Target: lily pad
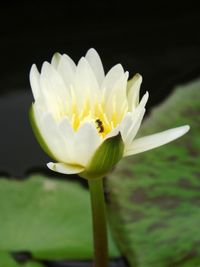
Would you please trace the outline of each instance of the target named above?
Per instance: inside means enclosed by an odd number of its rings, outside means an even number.
[[[60,259],[79,260],[90,259],[93,257],[92,234],[91,214],[89,194],[87,190],[77,182],[72,182],[60,180],[53,180],[38,174],[23,181],[10,180],[2,178],[0,180],[0,251],[14,252],[27,251],[31,252],[35,259],[62,260]],[[110,257],[114,258],[120,255],[110,235],[109,236]]]
[[[131,266],[138,267],[187,267],[195,267],[200,266],[200,230],[199,226],[200,216],[200,80],[186,85],[176,88],[171,96],[163,103],[156,107],[145,121],[140,132],[141,136],[158,132],[170,128],[188,124],[191,126],[190,132],[183,137],[165,146],[149,151],[145,153],[126,158],[119,164],[116,169],[110,176],[108,180],[108,188],[110,192],[110,202],[109,206],[111,223],[114,233],[122,252],[126,257]]]
[[[44,266],[40,264],[35,262],[29,262],[22,264],[17,263],[12,257],[9,253],[4,252],[0,252],[0,266],[3,267],[21,267],[19,266],[28,267],[40,267]]]

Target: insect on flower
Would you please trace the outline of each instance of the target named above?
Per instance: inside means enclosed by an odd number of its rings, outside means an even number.
[[[95,121],[97,125],[98,130],[99,128],[99,133],[103,133],[104,131],[104,129],[102,121],[100,119],[96,119]]]

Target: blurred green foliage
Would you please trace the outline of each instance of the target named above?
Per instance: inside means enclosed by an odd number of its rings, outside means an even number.
[[[0,252],[0,266],[3,267],[21,267],[19,266],[28,267],[40,267],[44,266],[40,264],[33,261],[28,262],[23,264],[22,265],[16,262],[11,255],[11,254],[4,252]]]
[[[176,88],[171,96],[163,103],[156,107],[145,121],[139,134],[143,136],[186,124],[191,125],[191,130],[183,137],[169,144],[145,153],[129,157],[120,162],[116,169],[110,176],[107,182],[108,189],[110,193],[109,205],[110,219],[114,234],[123,254],[127,259],[131,266],[136,267],[196,267],[200,266],[200,229],[199,225],[200,219],[200,80],[186,85]]]
[[[0,178],[0,252],[12,252],[29,251],[35,259],[62,260],[77,260],[92,259],[93,255],[92,234],[91,212],[89,194],[87,190],[76,181],[60,180],[53,180],[39,174],[31,177],[23,181],[11,180]],[[109,234],[110,256],[112,258],[119,257],[119,252],[114,244]],[[0,258],[6,260],[11,263],[3,264],[0,263],[0,267],[12,267],[19,266],[11,262],[11,259],[0,254]],[[22,266],[29,267],[29,265]]]

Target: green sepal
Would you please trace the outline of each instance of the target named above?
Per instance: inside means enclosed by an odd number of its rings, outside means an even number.
[[[56,161],[57,161],[57,160],[49,148],[42,135],[37,124],[35,117],[33,105],[34,105],[33,102],[29,109],[29,120],[34,134],[39,144],[44,151],[48,156]]]
[[[102,178],[103,177],[113,169],[113,168],[119,161],[123,156],[124,150],[124,144],[120,132],[118,135],[110,138],[106,139],[96,151],[93,156],[88,165],[87,167],[86,165],[85,171],[79,174],[82,177],[88,179]]]

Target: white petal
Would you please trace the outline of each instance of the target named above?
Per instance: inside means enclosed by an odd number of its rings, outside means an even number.
[[[67,139],[72,139],[73,135],[74,135],[74,131],[67,117],[64,117],[59,124],[59,128],[63,136],[69,138]]]
[[[85,57],[88,61],[95,74],[96,78],[98,82],[98,83],[100,87],[102,83],[105,75],[102,63],[100,58],[97,52],[94,48],[90,48],[92,49],[89,49]]]
[[[63,162],[68,162],[69,158],[69,154],[70,152],[66,145],[64,138],[63,138],[58,129],[58,127],[51,114],[47,113],[42,116],[36,112],[36,116],[35,117],[41,134],[48,146],[50,150],[58,161]]]
[[[94,89],[98,88],[98,86],[96,78],[93,71],[86,58],[82,57],[79,61],[77,66],[76,73],[76,79],[77,79],[79,83],[77,84],[82,88],[80,89],[84,89],[84,93],[86,91],[87,87],[92,88],[94,87]]]
[[[86,59],[83,57],[79,60],[78,65],[76,71],[75,85],[75,89],[78,102],[79,100],[78,107],[81,108],[84,101],[87,96],[92,104],[93,103],[96,96],[97,97],[99,98],[99,94],[100,92],[99,88],[95,75]]]
[[[30,82],[33,94],[35,100],[41,96],[40,84],[39,79],[40,81],[40,75],[37,68],[35,64],[33,64],[30,71]]]
[[[47,62],[44,62],[41,72],[41,80],[44,80],[45,82],[45,88],[43,88],[50,91],[47,93],[53,93],[54,95],[58,95],[62,97],[66,92],[66,87],[64,83],[62,78],[57,71],[52,65]]]
[[[49,111],[51,111],[54,115],[59,117],[60,115],[58,114],[65,114],[68,106],[66,101],[70,101],[70,95],[61,77],[55,68],[47,62],[45,62],[42,67],[41,75],[40,77],[40,81],[41,89],[43,94]]]
[[[143,96],[139,104],[136,108],[137,110],[138,106],[140,108],[145,107],[145,106],[147,102],[149,97],[149,93],[147,91]]]
[[[67,148],[68,156],[68,163],[72,163],[76,162],[76,148],[74,144],[75,137],[75,133],[76,134],[71,125],[69,121],[65,116],[61,121],[58,126],[59,128],[59,130],[63,138]]]
[[[48,168],[56,172],[64,174],[74,174],[82,172],[85,169],[82,167],[77,165],[73,165],[62,163],[55,163],[51,162],[47,164]]]
[[[110,90],[107,90],[105,96],[106,103],[110,105],[115,95],[116,103],[117,107],[119,107],[123,101],[122,100],[126,98],[126,89],[128,76],[128,72],[124,73],[123,73],[121,77],[117,77],[119,78],[113,83],[112,89],[111,87]]]
[[[76,163],[79,165],[86,166],[92,156],[100,144],[101,144],[101,140],[96,128],[94,125],[88,122],[86,122],[79,128],[76,134],[74,144],[74,150],[76,154],[75,157]]]
[[[145,112],[145,106],[147,102],[149,96],[148,92],[146,92],[139,104],[136,108],[131,114],[132,114],[132,121],[131,125],[127,131],[125,132],[124,132],[123,136],[124,142],[127,144],[125,145],[129,145],[132,140],[133,140],[137,133],[137,130],[138,132],[142,120]]]
[[[120,124],[120,130],[122,137],[124,143],[126,140],[127,133],[132,125],[133,122],[132,115],[129,111],[125,116],[121,123]]]
[[[118,64],[116,65],[110,69],[110,70],[107,74],[102,85],[102,89],[106,88],[106,91],[112,89],[114,85],[124,73],[124,72],[123,68],[121,64]]]
[[[127,95],[128,99],[129,109],[131,111],[138,105],[139,101],[139,94],[140,88],[142,81],[142,76],[140,74],[136,74],[132,79],[131,81],[128,81],[132,83],[132,84],[128,91],[128,97]]]
[[[110,120],[113,113],[116,113],[117,118],[117,122],[122,115],[123,111],[124,113],[125,104],[127,107],[126,89],[128,76],[128,72],[124,73],[123,73],[121,77],[118,77],[118,78],[113,85],[113,87],[108,89],[109,90],[105,90],[105,110],[108,117]],[[126,102],[123,101],[125,100]]]
[[[63,54],[62,58],[67,62],[68,62],[68,63],[70,66],[73,72],[75,72],[76,68],[76,66],[75,62],[71,59],[71,57],[66,54]]]
[[[58,66],[62,56],[60,53],[55,53],[52,58],[51,63],[54,67],[56,70]]]
[[[134,140],[130,146],[126,149],[124,157],[125,156],[127,156],[140,153],[157,147],[161,146],[170,142],[180,137],[189,131],[190,127],[187,125],[185,126],[183,126],[171,129],[155,134],[144,137],[137,139]]]
[[[62,135],[65,140],[66,145],[68,153],[68,163],[86,166],[86,165],[92,156],[95,151],[101,143],[101,140],[94,125],[88,122],[85,123],[81,125],[77,132],[74,132],[67,118],[64,118],[59,125],[59,128]]]
[[[72,59],[67,55],[64,54],[61,59],[58,66],[58,71],[61,76],[63,79],[65,83],[67,88],[70,88],[71,85],[74,85],[75,81],[75,76],[76,66]]]
[[[125,145],[128,146],[130,145],[137,134],[137,133],[139,129],[144,116],[146,110],[143,108],[138,115],[136,119],[137,120],[134,120],[132,125],[129,129],[128,134],[126,136],[125,141]]]

